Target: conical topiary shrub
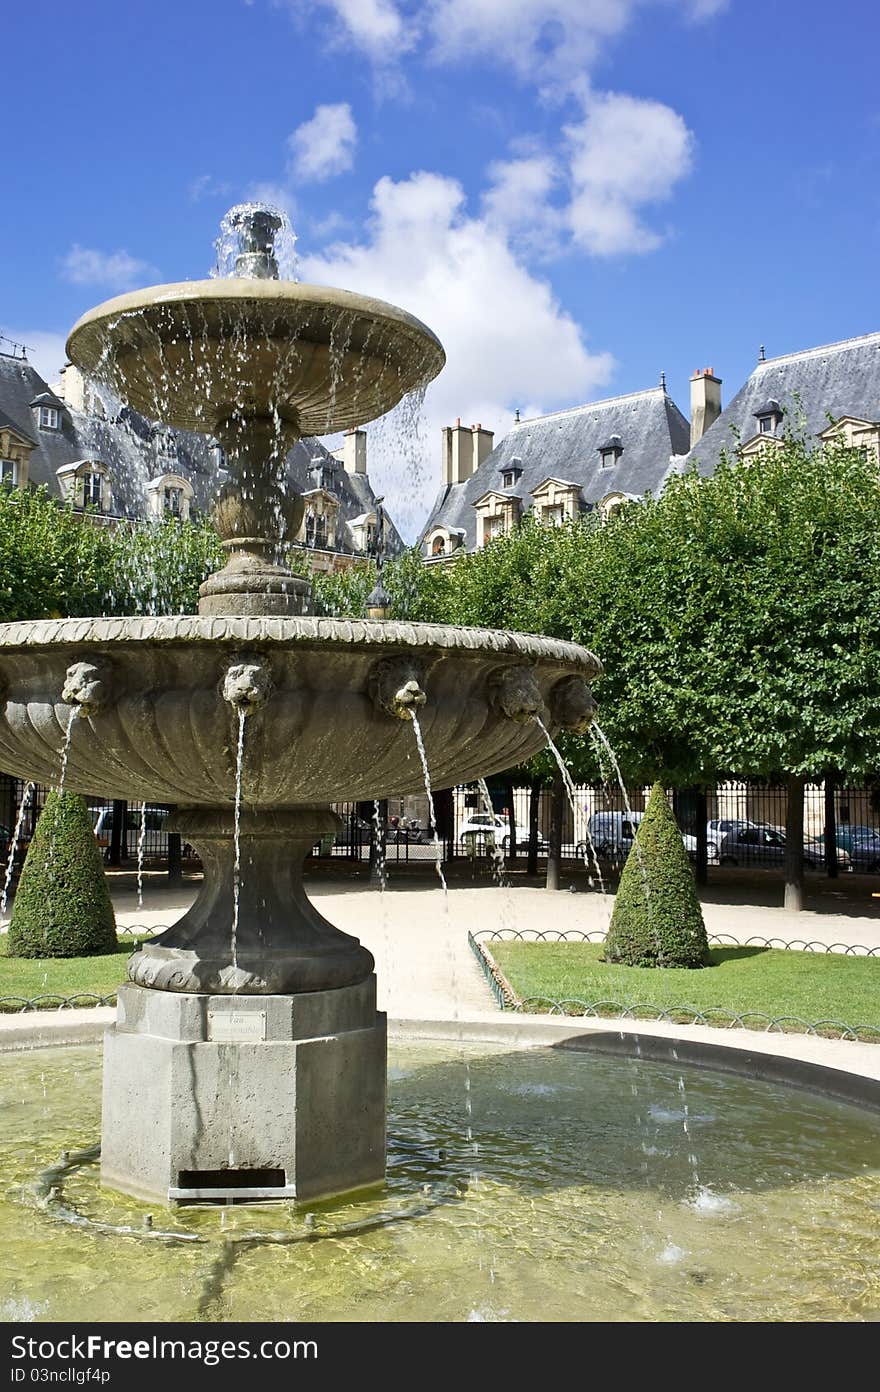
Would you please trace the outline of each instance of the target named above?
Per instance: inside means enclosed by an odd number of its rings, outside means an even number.
[[[8,934],[8,955],[28,958],[89,956],[113,951],[117,945],[115,916],[104,874],[102,860],[84,799],[79,794],[50,792],[26,856],[19,881]]]
[[[657,783],[653,788],[644,817],[637,828],[635,841],[623,869],[605,947],[605,960],[635,966],[701,967],[708,964],[708,943],[702,912],[681,834],[661,784]]]

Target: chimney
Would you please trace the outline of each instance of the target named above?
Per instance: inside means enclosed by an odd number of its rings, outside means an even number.
[[[474,432],[471,428],[462,426],[459,417],[455,426],[442,428],[442,481],[444,485],[463,483],[474,473]]]
[[[473,461],[473,471],[477,470],[492,451],[494,438],[494,432],[484,428],[478,423],[471,426]]]
[[[350,474],[367,475],[367,436],[364,430],[354,428],[346,431],[342,449],[342,462],[344,470]]]
[[[721,390],[722,380],[714,374],[714,368],[710,367],[698,370],[692,376],[690,382],[690,398],[691,420],[690,445],[691,449],[699,441],[721,413]]]

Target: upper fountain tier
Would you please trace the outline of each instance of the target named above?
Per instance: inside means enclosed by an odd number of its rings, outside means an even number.
[[[428,383],[444,366],[445,353],[435,334],[415,317],[384,301],[333,288],[271,279],[235,277],[160,285],[115,297],[86,313],[72,329],[66,353],[80,369],[103,380],[124,400],[146,416],[180,428],[224,436],[230,423],[271,418],[287,439],[333,432],[362,424],[392,409],[406,393]]]

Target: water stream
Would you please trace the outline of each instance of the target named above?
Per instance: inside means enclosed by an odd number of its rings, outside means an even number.
[[[140,805],[140,817],[137,856],[137,905],[139,912],[143,907],[143,878],[146,835],[146,815],[147,803],[143,801]]]
[[[241,876],[241,823],[242,777],[247,709],[243,705],[238,707],[238,730],[236,763],[234,825],[233,901],[233,912],[231,932],[231,956],[234,977],[237,981],[238,966],[237,957],[237,941],[240,906]]]
[[[21,837],[26,812],[35,789],[35,784],[29,781],[25,785],[17,816],[12,838],[7,849],[7,861],[3,886],[0,892],[0,919],[5,918],[18,847]]]
[[[539,716],[535,715],[534,719],[543,733],[548,747],[556,762],[561,774],[573,817],[573,835],[577,836],[578,807],[576,790],[571,775],[559,750]],[[595,872],[601,894],[606,894],[606,888],[600,867],[598,857],[589,828],[589,818],[584,825],[583,861],[591,887],[594,882],[590,864],[591,859]]]
[[[430,775],[422,733],[419,721],[415,711],[411,709],[409,713],[415,737],[423,772],[425,787],[429,808],[430,823],[435,849],[435,868],[444,893],[448,897],[448,886],[443,870],[443,854],[437,830],[437,823]]]

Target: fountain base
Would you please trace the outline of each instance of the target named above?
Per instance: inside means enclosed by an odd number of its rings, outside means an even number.
[[[187,914],[157,938],[144,943],[129,960],[128,973],[133,983],[159,991],[203,995],[285,995],[309,992],[330,992],[365,981],[373,973],[374,958],[358,941],[330,924],[309,901],[302,882],[302,864],[318,839],[339,829],[339,817],[328,808],[308,807],[242,811],[240,825],[239,913],[234,945],[232,939],[236,887],[234,810],[226,807],[177,809],[172,826],[199,851],[205,874],[199,894]]]
[[[314,1200],[382,1183],[385,1174],[386,1016],[376,1010],[375,976],[355,986],[288,996],[237,997],[163,992],[128,985],[119,990],[117,1021],[105,1038],[101,1172],[104,1185],[144,1199],[166,1203],[277,1198]]]

